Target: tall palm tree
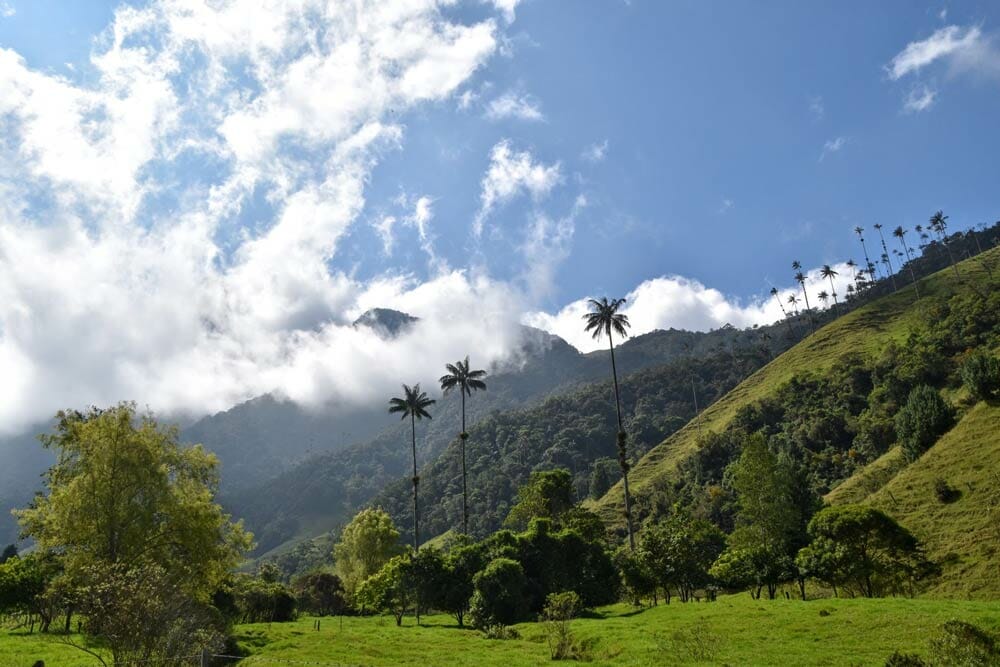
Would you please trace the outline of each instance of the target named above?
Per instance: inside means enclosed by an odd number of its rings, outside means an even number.
[[[872,226],[878,231],[880,237],[883,250],[883,262],[886,264],[890,278],[892,278],[893,290],[896,291],[896,287],[894,279],[894,274],[889,256],[887,247],[881,230],[883,225],[877,223]]]
[[[821,276],[829,279],[831,286],[831,293],[836,306],[838,303],[837,295],[833,280],[834,277],[840,274],[829,265],[825,264],[821,270]]]
[[[631,326],[626,315],[617,311],[625,303],[625,299],[608,299],[604,297],[599,300],[589,298],[588,303],[591,310],[583,316],[586,332],[592,332],[593,339],[598,340],[604,335],[608,337],[611,357],[618,425],[617,442],[619,462],[623,477],[626,525],[630,549],[634,552],[635,544],[632,522],[631,503],[628,480],[629,465],[627,460],[626,435],[623,425],[620,396],[614,352],[613,332],[624,338],[628,336],[626,329]]]
[[[794,261],[792,266],[795,271],[796,269],[795,280],[799,283],[803,293],[805,302],[805,309],[807,313],[810,313],[809,318],[811,327],[815,330],[815,324],[811,314],[811,307],[809,303],[807,291],[805,287],[806,277],[801,270],[801,265],[798,261]]]
[[[943,211],[939,210],[929,219],[930,227],[939,236],[947,251],[951,264],[957,278],[959,273],[946,236],[947,222],[948,216],[944,215]]]
[[[857,234],[862,245],[866,261],[866,267],[871,276],[873,282],[875,279],[875,269],[874,265],[871,261],[867,252],[867,248],[863,236],[863,228],[859,226],[856,226],[853,231]]]
[[[779,296],[778,291],[776,287],[771,287],[770,293],[777,301],[782,312],[784,320],[789,330],[790,335],[793,331],[790,319]]]
[[[906,265],[909,270],[916,297],[919,298],[919,291],[912,264],[912,260],[909,249],[905,241],[905,236],[907,232],[902,226],[898,226],[892,232],[893,236],[897,238],[902,247],[907,260]]]
[[[797,306],[798,302],[799,302],[795,294],[789,294],[787,301],[793,308],[794,314],[796,317],[799,314]]]
[[[418,491],[419,477],[417,473],[415,443],[415,421],[425,418],[431,419],[431,415],[425,409],[436,402],[419,389],[421,385],[417,384],[412,387],[403,384],[402,388],[404,393],[402,398],[398,397],[391,398],[389,402],[389,413],[401,413],[401,419],[411,418],[411,445],[413,468],[412,482],[413,486],[413,532],[414,552],[419,551],[418,514]]]
[[[889,257],[888,253],[881,253],[881,261],[886,267],[886,272],[890,279],[893,288],[893,292],[897,292],[897,288],[891,263]]]
[[[855,288],[853,284],[848,284],[846,287],[846,297],[848,301],[852,301],[851,300],[855,293]]]
[[[473,390],[486,390],[486,384],[483,380],[486,376],[486,370],[470,370],[469,356],[463,360],[452,364],[446,364],[447,374],[442,376],[439,380],[443,392],[446,396],[452,390],[458,388],[461,395],[461,405],[462,425],[460,435],[463,497],[463,534],[468,535],[468,504],[466,458],[466,442],[468,435],[466,428],[466,396],[471,397]]]

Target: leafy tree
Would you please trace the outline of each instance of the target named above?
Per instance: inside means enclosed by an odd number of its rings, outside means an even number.
[[[648,571],[664,591],[668,604],[671,596],[671,588],[676,588],[682,601],[687,602],[696,590],[709,584],[711,580],[708,571],[725,547],[725,536],[718,528],[704,520],[693,519],[685,514],[678,513],[667,520],[645,528],[639,548],[639,553]]]
[[[505,525],[516,528],[525,528],[533,518],[559,519],[574,506],[572,477],[567,469],[559,469],[532,472],[527,483],[518,490],[517,500],[505,521]]]
[[[282,583],[273,578],[274,570],[265,570],[262,577],[245,574],[234,575],[229,589],[236,609],[236,617],[240,623],[283,622],[294,620],[296,614],[297,600],[288,588]]]
[[[648,562],[639,551],[633,551],[623,548],[616,551],[614,557],[614,564],[620,574],[622,586],[626,595],[631,599],[634,604],[639,605],[643,597],[652,597],[655,601],[657,582],[649,568]]]
[[[409,387],[403,383],[404,396],[390,399],[389,413],[400,413],[403,419],[410,418],[411,424],[411,437],[413,500],[414,552],[419,551],[418,489],[419,479],[417,472],[415,440],[415,420],[424,418],[431,419],[431,414],[425,409],[436,402],[428,397],[425,392],[421,392],[419,384]]]
[[[550,650],[550,659],[557,660],[573,658],[576,643],[571,630],[571,621],[579,615],[583,608],[581,600],[575,592],[569,592],[553,593],[548,595],[540,619],[543,625]]]
[[[980,350],[969,355],[962,364],[960,370],[963,383],[969,390],[971,395],[977,400],[988,400],[994,397],[1000,390],[1000,360],[984,351]]]
[[[468,544],[454,547],[445,558],[445,576],[434,602],[436,606],[454,616],[460,627],[464,627],[464,619],[469,610],[470,601],[474,592],[473,578],[486,564],[485,548],[479,544]]]
[[[292,587],[300,609],[309,613],[320,616],[338,615],[344,613],[347,607],[344,587],[340,577],[332,573],[320,571],[314,571],[298,577],[293,583]]]
[[[592,499],[597,500],[604,496],[617,480],[619,472],[613,468],[617,467],[614,459],[603,457],[595,460],[592,465],[588,488],[589,495]]]
[[[525,619],[529,610],[525,593],[527,582],[522,564],[508,558],[498,558],[491,561],[483,570],[476,574],[473,580],[474,591],[470,606],[470,614],[476,627],[483,630],[495,625],[507,626]]]
[[[769,598],[773,598],[779,583],[791,576],[790,566],[792,562],[791,543],[801,518],[793,500],[792,480],[786,467],[779,465],[778,457],[770,450],[763,435],[758,433],[746,439],[741,456],[730,471],[730,483],[737,496],[736,527],[729,538],[729,546],[744,553],[755,570],[757,590],[766,585]]]
[[[939,437],[951,427],[954,419],[953,410],[935,389],[926,385],[919,385],[911,391],[905,405],[897,414],[895,420],[896,431],[901,440],[903,452],[908,461],[914,461],[936,442]]]
[[[377,611],[388,611],[394,616],[397,626],[401,625],[403,616],[409,602],[411,589],[410,572],[412,565],[410,555],[400,555],[392,558],[377,572],[363,581],[357,592],[357,599],[360,604]]]
[[[401,553],[402,549],[399,543],[399,532],[395,527],[388,513],[380,509],[364,509],[357,514],[343,530],[340,541],[334,546],[335,570],[341,579],[347,592],[352,596],[363,581],[377,572],[393,557]]]
[[[446,579],[449,575],[442,552],[433,546],[412,554],[411,561],[408,571],[408,584],[414,595],[416,603],[424,610],[428,607],[435,606],[447,584]]]
[[[46,607],[43,603],[45,592],[53,575],[52,568],[47,566],[40,557],[33,553],[23,557],[15,556],[0,564],[0,615],[23,615],[27,617],[30,630],[33,632],[35,617],[39,618],[41,632],[47,631],[51,616],[45,615]]]
[[[625,303],[625,299],[608,299],[604,297],[599,300],[589,299],[588,304],[591,311],[584,315],[585,331],[592,333],[594,339],[598,340],[604,335],[608,336],[616,404],[618,429],[617,436],[618,459],[622,474],[624,494],[624,507],[628,540],[631,550],[635,547],[628,479],[627,435],[624,429],[621,407],[621,403],[614,352],[613,332],[624,338],[628,336],[626,329],[630,326],[627,315],[618,312],[619,308]]]
[[[857,505],[846,505],[826,508],[815,515],[808,526],[812,542],[797,555],[798,566],[812,577],[833,586],[839,586],[868,598],[903,592],[912,592],[914,584],[936,572],[936,566],[928,561],[918,540],[889,516],[874,508]]]
[[[468,355],[463,361],[459,361],[454,364],[446,364],[447,374],[438,379],[445,395],[457,388],[461,396],[461,406],[462,424],[460,433],[463,500],[463,534],[468,534],[468,500],[466,454],[466,442],[468,435],[466,428],[466,411],[465,406],[466,396],[471,397],[473,390],[486,390],[486,384],[483,380],[487,372],[483,370],[470,370],[470,363]]]
[[[207,603],[217,586],[251,546],[251,537],[213,501],[218,482],[217,460],[199,446],[183,447],[178,443],[176,428],[158,425],[151,415],[137,415],[134,404],[122,403],[105,411],[94,408],[87,412],[59,412],[54,433],[42,437],[43,444],[56,452],[57,462],[45,475],[47,494],[37,496],[32,506],[16,512],[25,534],[34,538],[41,551],[58,553],[68,581],[79,590],[82,608],[99,608],[102,618],[88,618],[89,631],[105,641],[117,663],[139,650],[123,638],[135,629],[135,622],[148,622],[142,651],[151,650],[155,659],[176,657],[166,635],[175,626],[161,615],[189,608],[181,598],[186,595],[194,607]],[[106,576],[121,582],[125,589],[163,591],[164,598],[142,601],[156,614],[139,614],[136,621],[125,622],[127,609],[137,604],[124,595],[113,595],[102,587]],[[88,599],[86,595],[98,595],[101,599]]]

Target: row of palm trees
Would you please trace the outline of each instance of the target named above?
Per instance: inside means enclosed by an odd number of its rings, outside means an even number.
[[[597,341],[606,334],[609,341],[618,426],[617,437],[618,460],[622,471],[625,499],[625,515],[630,548],[634,550],[635,546],[628,481],[627,436],[624,429],[614,350],[613,333],[625,338],[630,325],[627,315],[618,311],[625,303],[625,299],[610,299],[606,298],[588,300],[591,311],[584,315],[586,332],[590,332]],[[466,397],[471,397],[473,391],[486,390],[486,370],[472,370],[468,355],[464,360],[446,364],[447,373],[438,379],[444,396],[457,389],[461,396],[461,431],[459,435],[461,459],[463,508],[463,533],[468,535],[468,502],[466,452],[466,443],[468,436],[466,429]],[[419,383],[412,386],[402,384],[403,396],[389,399],[389,414],[401,414],[401,419],[409,418],[411,423],[412,482],[413,488],[413,539],[414,553],[419,550],[418,488],[420,479],[417,471],[415,429],[416,421],[432,418],[428,408],[437,402],[421,390]]]
[[[878,233],[882,252],[877,261],[872,261],[864,235],[865,229],[858,225],[854,229],[862,248],[865,259],[864,268],[859,268],[852,258],[845,263],[854,272],[853,283],[846,287],[848,299],[871,288],[880,280],[889,278],[894,292],[898,290],[891,255],[896,255],[909,272],[915,295],[919,298],[919,289],[913,267],[914,249],[907,244],[906,236],[910,231],[899,225],[891,233],[903,250],[889,249],[881,224],[876,223],[872,226]],[[799,313],[798,305],[804,300],[806,312],[810,312],[811,308],[805,286],[806,277],[798,260],[791,262],[795,280],[799,283],[802,293],[802,301],[794,292],[788,295],[786,301],[782,301],[777,288],[771,288],[770,293],[777,301],[786,320],[792,315],[797,317]],[[917,225],[913,228],[923,242],[921,248],[926,247],[932,232],[947,250],[952,268],[958,274],[955,258],[948,242],[947,227],[948,216],[938,210],[930,219],[927,228]],[[840,274],[826,263],[820,270],[821,277],[829,280],[831,288],[829,292],[824,289],[816,295],[825,307],[831,298],[835,306],[840,304],[833,279]],[[786,302],[791,308],[791,312],[785,309]]]

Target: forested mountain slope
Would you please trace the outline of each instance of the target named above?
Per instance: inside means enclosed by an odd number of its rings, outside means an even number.
[[[920,299],[901,279],[898,292],[872,301],[821,328],[751,376],[677,432],[653,448],[633,466],[630,482],[641,511],[678,499],[724,525],[728,501],[723,470],[738,454],[731,445],[737,432],[763,431],[775,449],[787,452],[805,471],[814,489],[832,502],[870,502],[890,513],[925,542],[930,553],[942,562],[944,574],[933,587],[938,592],[964,596],[1000,593],[1000,576],[995,572],[1000,538],[996,528],[1000,498],[1000,417],[996,404],[971,401],[963,387],[958,367],[974,350],[996,355],[1000,338],[1000,251],[997,247],[919,281]],[[913,463],[908,464],[898,449],[894,419],[912,389],[925,384],[936,389],[955,407],[955,426]],[[610,526],[620,526],[622,493],[619,482],[592,506]],[[942,502],[935,490],[939,478],[955,489],[958,498]]]

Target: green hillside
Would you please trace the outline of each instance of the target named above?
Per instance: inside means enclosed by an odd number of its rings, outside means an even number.
[[[998,524],[996,506],[999,500],[1000,407],[983,403],[972,406],[958,387],[956,364],[971,347],[993,348],[1000,332],[996,270],[991,277],[983,264],[993,267],[1000,265],[1000,249],[995,248],[958,264],[958,275],[949,267],[919,281],[920,299],[916,300],[912,286],[901,286],[898,292],[871,302],[829,323],[755,373],[635,463],[629,480],[638,499],[682,478],[677,469],[695,459],[706,433],[724,433],[760,405],[783,401],[795,394],[793,382],[804,384],[803,378],[827,381],[863,358],[867,381],[879,382],[879,365],[890,351],[897,365],[924,363],[913,347],[923,336],[939,349],[943,373],[932,381],[957,408],[957,425],[920,459],[907,467],[897,448],[868,452],[869,460],[852,448],[843,450],[846,477],[817,490],[831,503],[870,502],[887,511],[925,540],[930,554],[943,563],[944,575],[933,591],[955,596],[996,594],[1000,589],[995,550],[1000,544],[1000,535],[988,532]],[[620,482],[590,506],[610,525],[622,522]],[[962,493],[958,500],[947,504],[937,499],[933,486],[939,476]],[[843,413],[843,424],[859,430],[865,405]],[[882,398],[883,404],[897,410],[893,401]],[[846,459],[858,455],[856,467]]]

